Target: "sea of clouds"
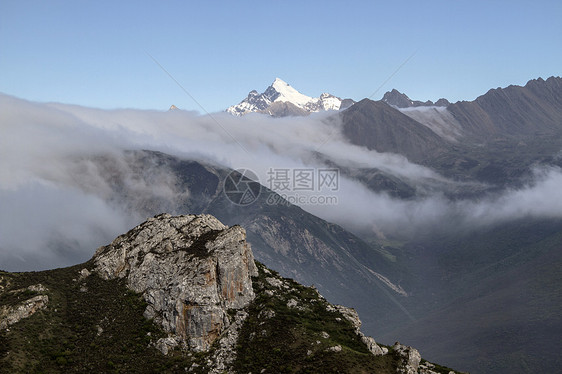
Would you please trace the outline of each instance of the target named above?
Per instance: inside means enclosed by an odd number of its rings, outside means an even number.
[[[224,112],[206,115],[187,111],[105,110],[53,103],[35,103],[0,94],[0,270],[34,270],[65,266],[81,262],[91,257],[96,249],[146,219],[134,203],[149,195],[162,202],[162,210],[189,196],[189,191],[177,191],[176,176],[155,165],[144,165],[143,178],[139,178],[128,150],[155,150],[186,159],[201,160],[228,168],[253,170],[265,186],[271,169],[326,168],[375,168],[411,184],[438,186],[433,193],[414,199],[403,200],[374,192],[358,181],[341,172],[337,191],[330,192],[337,196],[337,204],[307,204],[304,209],[329,221],[337,223],[357,233],[375,233],[380,236],[441,226],[469,227],[526,217],[562,217],[562,171],[555,167],[537,168],[524,187],[468,200],[449,200],[438,187],[458,184],[425,167],[410,162],[400,155],[380,153],[350,144],[341,134],[341,123],[330,112],[307,117],[273,118],[258,113],[236,118]],[[128,192],[119,199],[112,192],[116,181]]]

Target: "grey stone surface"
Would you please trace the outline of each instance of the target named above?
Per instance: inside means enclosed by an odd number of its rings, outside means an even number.
[[[46,308],[50,298],[46,295],[43,294],[34,296],[15,305],[11,306],[0,306],[0,329],[4,329],[18,322],[22,319],[27,318],[34,314],[38,311]],[[32,285],[24,289],[11,291],[13,293],[21,293],[25,291],[38,292],[46,292],[47,288],[40,284]]]
[[[246,240],[245,230],[239,226],[227,227],[211,215],[198,215],[174,216],[163,214],[150,219],[115,239],[110,245],[99,248],[94,257],[95,270],[103,279],[126,278],[128,286],[135,292],[142,293],[148,305],[144,314],[161,325],[171,338],[160,344],[162,352],[172,345],[170,340],[175,340],[184,348],[199,351],[208,350],[212,344],[231,324],[228,314],[228,309],[243,309],[255,298],[250,277],[257,274],[252,252]]]
[[[398,342],[397,341],[393,347],[394,352],[400,357],[400,361],[398,366],[397,373],[404,374],[417,374],[421,359],[420,353],[415,349],[411,347],[403,345]]]

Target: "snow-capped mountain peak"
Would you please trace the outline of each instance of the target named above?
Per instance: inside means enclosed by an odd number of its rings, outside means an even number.
[[[282,80],[277,77],[271,86],[280,94],[275,100],[277,102],[289,102],[299,107],[303,108],[308,103],[313,100],[313,98],[303,94],[298,91]]]
[[[272,85],[273,86],[275,87],[276,85],[289,86],[289,84],[281,79],[277,77],[276,77]]]
[[[317,98],[310,97],[301,93],[286,82],[277,77],[272,84],[261,94],[254,90],[249,93],[246,99],[236,105],[229,107],[226,111],[234,115],[239,116],[254,112],[266,113],[273,116],[302,115],[306,115],[315,112],[330,110],[340,110],[342,106],[342,99],[327,93],[324,93]],[[352,101],[347,98],[346,102]]]

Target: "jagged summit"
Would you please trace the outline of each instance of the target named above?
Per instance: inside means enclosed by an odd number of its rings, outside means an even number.
[[[231,114],[239,116],[254,112],[265,113],[275,117],[296,115],[300,116],[309,114],[313,112],[344,109],[353,104],[353,100],[347,99],[343,100],[335,96],[328,93],[322,93],[319,97],[314,98],[301,93],[286,82],[277,77],[270,86],[261,94],[254,90],[249,93],[246,99],[236,105],[229,107],[226,111]]]
[[[399,108],[405,108],[425,106],[442,106],[444,107],[450,104],[449,101],[443,98],[440,99],[434,103],[430,99],[425,102],[411,100],[406,94],[402,93],[395,89],[393,89],[385,93],[382,99],[382,101],[392,106]]]

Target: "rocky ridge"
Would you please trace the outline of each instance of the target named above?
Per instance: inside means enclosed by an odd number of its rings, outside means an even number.
[[[430,99],[425,102],[415,100],[411,100],[406,94],[402,93],[395,89],[393,89],[385,93],[382,99],[382,101],[390,105],[401,109],[406,108],[428,106],[445,107],[450,104],[448,100],[443,98],[439,99],[434,104]]]
[[[381,346],[360,331],[361,322],[355,309],[330,304],[314,287],[305,287],[255,262],[243,228],[226,226],[211,215],[191,215],[175,216],[160,214],[137,226],[108,245],[98,249],[91,261],[74,267],[34,273],[0,273],[0,368],[4,366],[12,372],[27,372],[38,367],[67,372],[122,370],[140,372],[153,372],[157,364],[163,372],[223,373],[255,372],[268,373],[305,371],[310,372],[336,371],[341,372],[414,373],[450,373],[439,366],[422,362],[418,350],[398,344],[392,347]],[[10,342],[30,341],[38,329],[44,330],[32,346]],[[33,363],[21,358],[11,362],[11,357],[34,357]],[[13,316],[15,310],[20,311],[16,320]],[[63,350],[52,348],[62,344]],[[130,347],[123,352],[123,343]],[[68,334],[57,337],[62,330]]]
[[[249,244],[245,240],[245,230],[238,226],[227,227],[210,215],[174,216],[163,214],[149,220],[116,239],[110,245],[98,249],[94,258],[95,272],[104,279],[125,278],[130,289],[142,294],[148,305],[144,315],[161,325],[169,336],[158,341],[155,345],[164,355],[177,347],[190,351],[209,351],[215,342],[213,357],[207,363],[206,369],[213,372],[228,369],[235,359],[234,349],[245,321],[249,314],[247,309],[257,295],[253,290],[252,277],[257,277],[258,273]],[[328,312],[338,313],[353,326],[354,333],[373,356],[388,355],[389,349],[378,345],[372,337],[365,336],[360,330],[361,322],[355,309],[327,303],[316,291],[317,296],[323,301]],[[398,371],[405,373],[417,373],[421,357],[417,350],[397,344],[393,349],[398,355]],[[283,297],[279,294],[296,292],[294,285],[264,267],[262,271],[267,287],[265,294],[271,297]],[[306,311],[309,307],[296,294],[286,302],[287,308]],[[258,314],[258,318],[267,320],[276,318],[276,309],[263,308]],[[324,348],[324,352],[341,352],[343,348],[338,344]],[[326,340],[331,335],[322,330],[320,336]]]
[[[150,219],[115,240],[108,246],[98,249],[94,258],[95,270],[103,279],[126,278],[129,289],[142,294],[148,304],[144,315],[160,324],[171,336],[158,344],[163,352],[178,345],[194,351],[208,350],[212,344],[230,325],[228,310],[240,310],[247,306],[255,297],[250,276],[257,275],[253,255],[245,239],[245,230],[238,226],[226,227],[211,215],[172,216],[165,214]]]

